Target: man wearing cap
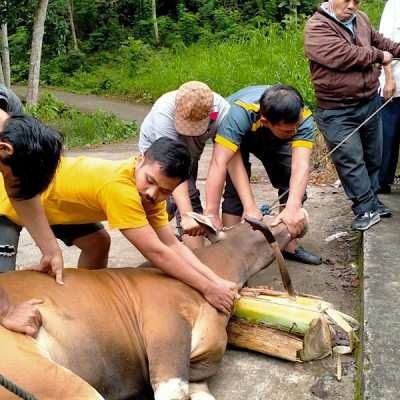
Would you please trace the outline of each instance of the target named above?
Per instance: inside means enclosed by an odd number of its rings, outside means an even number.
[[[219,209],[228,163],[230,167],[226,183],[222,208],[222,221],[224,226],[231,226],[239,222],[243,215],[249,215],[262,220],[262,215],[254,200],[249,181],[250,171],[249,153],[255,155],[263,164],[273,186],[278,189],[278,193],[281,197],[281,211],[274,221],[273,226],[283,221],[287,226],[289,231],[295,239],[303,231],[306,219],[301,203],[307,198],[305,193],[308,180],[309,165],[314,134],[314,126],[311,112],[305,108],[301,94],[294,88],[288,85],[278,84],[271,86],[264,85],[247,87],[226,98],[231,106],[216,135],[212,158],[206,182],[206,214],[217,228],[223,227],[219,216]],[[322,258],[303,249],[294,239],[283,253],[285,257],[307,264],[321,264]]]
[[[158,99],[145,119],[140,129],[139,150],[143,152],[157,139],[161,137],[169,137],[185,143],[188,147],[194,162],[193,171],[188,181],[179,185],[167,202],[167,210],[170,215],[175,215],[178,230],[185,244],[191,248],[199,247],[205,244],[202,236],[203,230],[192,218],[186,216],[186,212],[194,211],[202,214],[203,210],[201,203],[199,191],[196,187],[196,182],[198,170],[198,163],[207,141],[214,138],[218,128],[229,110],[229,103],[219,95],[211,90],[205,83],[197,81],[190,81],[181,85],[178,90],[166,93]]]

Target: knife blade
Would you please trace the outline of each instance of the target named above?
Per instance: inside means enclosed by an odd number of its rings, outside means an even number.
[[[294,301],[296,300],[296,293],[294,290],[289,273],[287,269],[285,261],[279,248],[276,240],[273,234],[270,230],[268,226],[261,221],[254,218],[250,216],[246,215],[244,218],[247,223],[249,223],[253,230],[259,230],[264,235],[273,251],[278,264],[286,296],[291,300]]]

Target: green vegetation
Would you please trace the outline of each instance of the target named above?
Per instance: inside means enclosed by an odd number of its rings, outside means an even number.
[[[247,85],[270,84],[281,82],[293,85],[301,91],[307,105],[312,109],[316,105],[303,45],[303,28],[308,17],[315,11],[318,0],[189,0],[156,0],[160,43],[155,43],[151,5],[151,1],[133,0],[105,1],[76,0],[72,3],[61,0],[51,0],[49,7],[43,50],[41,85],[66,89],[71,91],[115,96],[132,101],[152,103],[164,93],[176,89],[183,82],[194,79],[206,82],[214,91],[226,96]],[[29,24],[32,17],[29,0],[19,2],[9,0],[20,14],[9,22],[12,80],[21,84],[27,81],[29,62]],[[361,8],[370,16],[373,25],[377,28],[385,0],[363,0]],[[73,50],[66,4],[73,4],[74,24],[77,37],[78,48]]]
[[[137,131],[135,122],[121,121],[116,115],[99,110],[93,113],[81,113],[74,109],[69,108],[63,103],[55,99],[51,94],[46,93],[41,95],[37,106],[31,107],[27,107],[25,111],[58,130],[64,135],[66,147],[80,147],[89,144],[96,144],[124,139],[136,136]]]

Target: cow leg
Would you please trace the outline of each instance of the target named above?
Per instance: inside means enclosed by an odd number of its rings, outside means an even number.
[[[154,393],[154,400],[185,400],[189,399],[189,377],[190,365],[189,365],[191,346],[191,328],[189,323],[183,317],[174,318],[170,318],[166,315],[158,319],[157,325],[167,327],[168,329],[151,330],[151,334],[146,334],[146,346],[148,357],[150,378]]]
[[[201,382],[193,382],[189,383],[189,391],[190,399],[193,400],[215,400],[214,395],[213,397],[211,393],[209,390],[208,386],[207,381],[203,381]]]
[[[67,369],[59,365],[51,360],[43,349],[39,345],[36,340],[28,336],[10,331],[0,326],[0,343],[7,344],[2,346],[0,360],[0,373],[6,378],[41,400],[69,400],[73,399],[88,400],[104,400],[104,398],[92,387],[82,379]],[[3,387],[0,387],[0,399],[5,400],[15,400],[19,398]]]

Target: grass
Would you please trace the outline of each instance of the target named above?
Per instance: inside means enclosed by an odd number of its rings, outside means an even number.
[[[120,140],[137,136],[136,124],[133,122],[121,120],[114,114],[98,110],[92,113],[81,113],[74,109],[68,107],[49,93],[45,93],[40,96],[38,105],[31,107],[26,107],[25,112],[36,117],[46,124],[56,129],[63,134],[66,148],[81,147],[90,144],[97,144]]]
[[[279,82],[295,86],[302,94],[307,105],[313,109],[315,102],[307,61],[304,55],[303,40],[304,19],[299,26],[290,26],[285,30],[278,24],[271,24],[268,28],[258,29],[238,39],[219,42],[198,42],[186,47],[183,43],[171,48],[165,48],[153,51],[140,61],[134,71],[123,67],[123,61],[115,59],[104,64],[92,67],[90,71],[77,71],[71,76],[66,75],[54,77],[54,83],[62,79],[62,88],[83,93],[116,95],[131,101],[152,103],[163,94],[176,89],[184,82],[191,80],[199,80],[208,84],[210,88],[225,97],[244,87],[251,85],[272,84]]]

